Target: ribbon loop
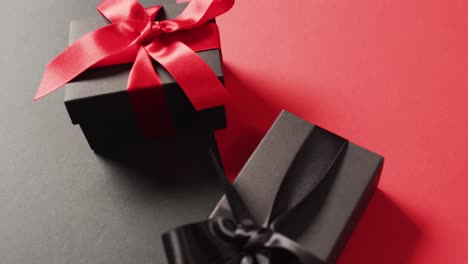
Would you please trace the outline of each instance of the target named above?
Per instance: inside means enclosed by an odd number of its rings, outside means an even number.
[[[145,46],[149,44],[156,38],[164,32],[162,29],[159,21],[148,21],[147,25],[141,33],[140,36],[139,43],[144,46]]]
[[[104,0],[97,6],[97,10],[107,19],[112,23],[116,23],[128,20],[145,20],[149,17],[143,6],[136,0]]]

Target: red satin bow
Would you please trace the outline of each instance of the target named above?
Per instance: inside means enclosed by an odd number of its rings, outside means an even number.
[[[156,137],[163,131],[170,127],[170,120],[164,120],[169,118],[167,103],[163,93],[161,81],[154,68],[151,58],[164,67],[174,78],[197,110],[224,105],[227,94],[225,89],[211,69],[195,52],[199,51],[220,48],[219,33],[216,24],[207,22],[229,10],[234,5],[234,0],[192,0],[185,9],[177,18],[160,21],[154,21],[161,6],[145,8],[136,0],[103,0],[97,8],[100,13],[113,23],[89,33],[70,46],[49,63],[34,98],[36,100],[54,91],[69,82],[89,68],[134,62],[128,81],[128,88],[132,107],[146,137]],[[165,123],[167,128],[161,128]],[[158,117],[160,122],[156,123]]]

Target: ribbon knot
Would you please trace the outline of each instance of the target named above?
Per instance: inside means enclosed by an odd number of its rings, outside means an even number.
[[[236,245],[239,255],[238,254],[240,264],[248,264],[263,263],[259,260],[265,257],[262,255],[269,250],[267,243],[270,241],[274,233],[274,231],[269,228],[267,228],[253,224],[236,224],[236,222],[228,218],[223,217],[214,218],[214,232],[226,242],[232,245]]]
[[[233,220],[226,218],[221,217],[216,219],[216,230],[219,235],[227,240],[234,241],[242,250],[246,252],[253,253],[260,249],[265,247],[265,243],[270,240],[274,233],[274,231],[269,228],[261,227],[263,226],[252,225],[236,224]]]
[[[142,31],[140,35],[140,39],[139,40],[140,44],[145,46],[153,42],[153,40],[164,32],[159,21],[148,21],[148,23],[146,26]]]
[[[247,226],[239,225],[236,231],[236,237],[241,240],[245,241],[243,245],[243,249],[248,252],[256,252],[261,249],[265,247],[265,243],[270,240],[274,232],[274,231],[268,228],[261,227],[257,226]]]

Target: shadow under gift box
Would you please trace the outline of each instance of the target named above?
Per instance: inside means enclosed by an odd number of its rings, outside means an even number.
[[[290,221],[280,227],[277,231],[295,240],[311,253],[316,256],[320,263],[335,263],[377,187],[383,165],[383,157],[350,142],[339,159],[332,165],[331,174],[321,181],[310,197],[298,209],[294,211]],[[329,152],[329,147],[338,136],[312,124],[288,112],[283,111],[247,162],[241,171],[234,184],[240,195],[257,223],[264,223],[267,218],[282,180],[288,173],[307,175],[313,175],[320,165],[323,152]],[[229,206],[224,196],[209,217],[230,216]],[[291,263],[278,256],[274,263]],[[301,186],[308,183],[297,183],[297,191],[301,191]]]
[[[182,138],[165,140],[161,142],[150,142],[112,152],[112,155],[99,156],[99,161],[107,175],[105,180],[101,177],[86,177],[90,182],[84,184],[87,188],[73,187],[72,196],[64,196],[63,199],[69,202],[71,208],[58,208],[59,212],[64,209],[63,218],[50,220],[59,223],[58,230],[63,230],[56,235],[51,233],[49,240],[56,242],[58,238],[64,246],[57,246],[56,251],[46,250],[40,252],[51,256],[39,258],[49,260],[40,263],[103,263],[123,264],[164,263],[164,254],[162,242],[160,238],[161,233],[184,223],[189,220],[201,219],[207,215],[222,194],[223,189],[217,178],[209,155],[208,146],[214,143],[214,137],[205,133],[201,135],[194,133]],[[37,254],[31,254],[24,263],[37,263]],[[49,193],[50,198],[57,196]],[[60,255],[64,261],[58,261]]]
[[[97,150],[102,150],[131,145],[145,141],[136,119],[133,113],[127,88],[127,84],[132,63],[90,69],[65,86],[65,105],[73,124],[79,124],[92,149]],[[198,111],[194,107],[180,87],[170,74],[161,66],[157,63],[153,62],[156,71],[161,78],[163,90],[167,101],[172,122],[178,136],[190,133],[194,130],[209,131],[226,127],[225,112],[224,106],[220,106]],[[73,43],[86,34],[109,24],[105,18],[100,17],[77,21],[73,21],[70,26],[69,44]],[[222,70],[222,57],[219,49],[200,51],[196,53],[205,61],[221,82],[225,82]],[[156,20],[174,18],[183,11],[187,3],[164,5],[162,10],[158,14]]]

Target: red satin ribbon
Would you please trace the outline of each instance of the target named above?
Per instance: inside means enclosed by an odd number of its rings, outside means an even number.
[[[136,0],[103,0],[97,8],[100,13],[109,20],[111,24],[89,33],[71,45],[49,63],[34,98],[36,100],[58,89],[75,78],[89,68],[134,62],[127,85],[132,106],[145,138],[156,138],[171,132],[172,128],[169,111],[162,87],[161,81],[152,64],[152,58],[165,68],[174,78],[192,103],[196,110],[201,110],[218,106],[224,105],[227,94],[223,86],[215,74],[209,67],[195,52],[199,51],[220,48],[219,33],[216,24],[207,22],[229,10],[234,5],[234,0],[192,0],[185,9],[177,18],[160,21],[153,21],[162,6],[156,6],[145,8]]]

